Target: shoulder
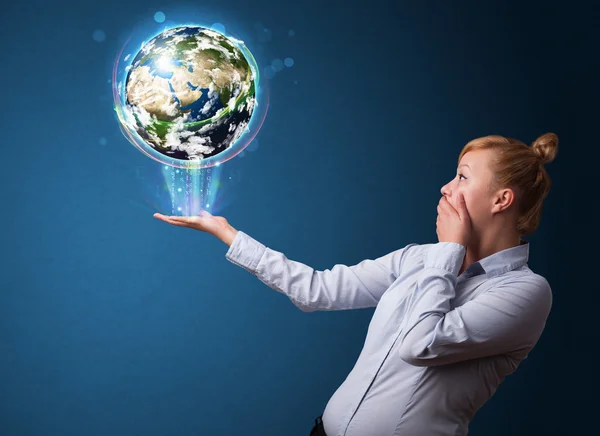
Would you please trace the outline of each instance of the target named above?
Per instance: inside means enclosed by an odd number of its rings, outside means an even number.
[[[526,290],[529,294],[536,296],[537,298],[552,299],[552,290],[549,283],[545,277],[532,271],[528,266],[526,266],[519,271],[515,271],[507,277],[508,283],[512,283],[516,287]]]
[[[495,293],[502,296],[502,298],[512,300],[513,304],[518,306],[525,312],[531,315],[536,314],[545,319],[551,310],[553,298],[552,294],[552,290],[548,281],[542,275],[535,273],[527,267],[519,271],[513,271],[504,275],[501,280],[496,283],[490,288],[488,292]]]
[[[545,277],[530,270],[526,278],[529,280],[532,294],[536,297],[538,301],[545,302],[548,310],[549,311],[552,304],[553,296],[551,287],[549,283]]]

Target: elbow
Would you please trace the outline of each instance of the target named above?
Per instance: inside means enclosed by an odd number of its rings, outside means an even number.
[[[319,309],[313,306],[304,304],[294,300],[292,300],[295,306],[303,312],[314,312],[318,310]]]
[[[398,351],[400,358],[409,364],[413,366],[428,366],[432,363],[427,361],[427,359],[422,357],[423,355],[422,350],[417,350],[414,344],[409,341],[404,340],[400,346]]]
[[[317,311],[317,309],[311,307],[305,306],[299,306],[299,309],[303,312],[308,313]]]

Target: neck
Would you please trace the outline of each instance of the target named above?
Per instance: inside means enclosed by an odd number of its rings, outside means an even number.
[[[520,245],[521,236],[517,233],[501,232],[490,231],[480,236],[478,235],[473,235],[469,244],[466,248],[466,252],[462,267],[459,272],[459,275],[467,269],[472,264],[497,252]]]

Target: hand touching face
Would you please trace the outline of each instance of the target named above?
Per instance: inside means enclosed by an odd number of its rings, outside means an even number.
[[[445,196],[442,196],[437,207],[438,214],[436,222],[436,231],[439,242],[455,242],[467,247],[471,236],[471,232],[472,228],[470,216],[468,212],[463,194],[459,192],[457,200],[457,207],[452,206]]]

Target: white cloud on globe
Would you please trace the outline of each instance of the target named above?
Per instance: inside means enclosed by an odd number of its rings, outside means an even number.
[[[206,28],[185,26],[166,30],[141,45],[134,57],[129,65],[124,66],[125,73],[117,85],[122,104],[117,110],[121,122],[128,132],[138,132],[128,137],[132,141],[152,148],[154,156],[171,158],[170,162],[181,160],[202,160],[223,153],[223,158],[231,154],[226,152],[246,132],[255,108],[259,106],[256,100],[258,71],[254,59],[245,47],[236,46],[232,41],[243,42]],[[261,106],[261,115],[265,113],[266,106]]]

